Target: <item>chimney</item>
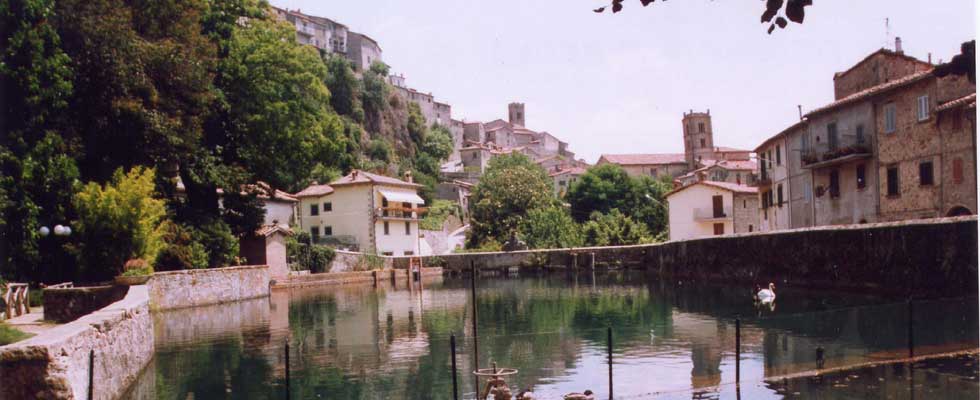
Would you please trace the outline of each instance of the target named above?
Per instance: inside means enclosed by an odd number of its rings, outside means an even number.
[[[902,45],[902,41],[900,37],[896,37],[895,40],[895,52],[900,54],[904,54],[903,52]]]
[[[798,110],[799,118],[801,121],[803,120],[802,107],[801,105],[798,105]]]
[[[412,172],[410,171],[406,171],[404,175],[405,177],[405,181],[409,183],[414,183],[413,180]]]
[[[931,51],[929,54],[928,52],[928,56],[927,60],[929,64],[932,64],[932,56]]]
[[[356,170],[356,169],[351,172],[351,178],[352,180],[356,180],[358,176],[358,172],[360,171]]]

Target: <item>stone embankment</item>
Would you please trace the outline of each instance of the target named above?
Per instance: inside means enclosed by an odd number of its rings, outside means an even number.
[[[383,270],[359,271],[293,275],[282,281],[278,281],[273,284],[273,289],[286,288],[294,288],[361,283],[382,284],[390,283],[398,286],[407,285],[408,280],[407,269],[387,269]],[[443,273],[443,268],[423,268],[423,277],[441,277]]]
[[[268,296],[270,287],[270,275],[267,265],[241,266],[222,268],[171,271],[155,273],[147,283],[150,295],[150,305],[153,310],[165,310],[223,303]]]
[[[131,286],[123,299],[74,321],[49,330],[27,340],[0,347],[0,398],[5,399],[114,399],[134,382],[140,372],[152,359],[154,342],[152,322],[149,310],[149,292],[147,286]],[[91,388],[89,382],[95,382]]]
[[[424,264],[442,266],[448,271],[467,271],[473,266],[482,269],[502,269],[516,267],[552,267],[571,268],[614,267],[646,269],[654,276],[711,281],[758,283],[772,282],[818,288],[855,290],[918,296],[946,296],[975,295],[978,291],[977,216],[869,224],[819,227],[764,233],[750,233],[647,245],[484,253],[466,253],[424,257]],[[392,267],[404,269],[408,264],[408,257],[393,257]]]

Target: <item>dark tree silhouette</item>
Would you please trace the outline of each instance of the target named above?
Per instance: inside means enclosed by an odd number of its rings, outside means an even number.
[[[933,72],[934,75],[940,78],[949,75],[967,75],[971,83],[976,83],[976,60],[975,47],[976,41],[973,40],[968,42],[964,42],[961,46],[961,54],[956,55],[947,63],[936,66]]]
[[[812,0],[767,0],[765,10],[761,17],[761,22],[770,24],[767,32],[771,34],[777,26],[781,29],[785,28],[788,24],[787,20],[801,24],[803,23],[805,15],[805,7],[812,5]],[[610,5],[613,13],[622,12],[624,0],[612,0]],[[640,0],[641,5],[645,7],[655,2],[657,0]],[[608,6],[604,6],[592,10],[597,13],[604,13]]]

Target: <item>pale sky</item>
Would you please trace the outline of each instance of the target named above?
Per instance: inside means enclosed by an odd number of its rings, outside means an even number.
[[[453,118],[479,122],[507,117],[507,103],[515,101],[526,103],[527,128],[551,133],[570,144],[570,149],[592,164],[604,153],[642,153],[683,152],[681,122],[683,111],[711,109],[716,145],[750,149],[798,120],[798,103],[805,111],[833,101],[833,73],[845,70],[874,50],[895,45],[886,35],[885,18],[889,18],[891,37],[901,36],[905,53],[925,60],[930,52],[935,63],[959,53],[960,43],[975,38],[976,14],[974,0],[817,0],[807,10],[806,21],[766,35],[767,26],[759,23],[764,0],[690,0],[658,1],[645,8],[636,0],[626,0],[624,12],[595,14],[591,9],[609,3],[605,0],[508,0],[486,1],[434,0],[360,0],[354,1],[270,0],[275,5],[333,19],[377,40],[383,49],[383,59],[395,73],[404,74],[409,87],[434,94],[437,100],[452,105]]]

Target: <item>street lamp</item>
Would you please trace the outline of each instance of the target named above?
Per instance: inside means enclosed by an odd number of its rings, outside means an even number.
[[[72,231],[70,227],[68,226],[58,224],[53,227],[53,232],[55,236],[67,236],[71,235]],[[46,237],[52,233],[52,229],[51,229],[46,226],[43,226],[39,228],[38,232],[42,237]]]

